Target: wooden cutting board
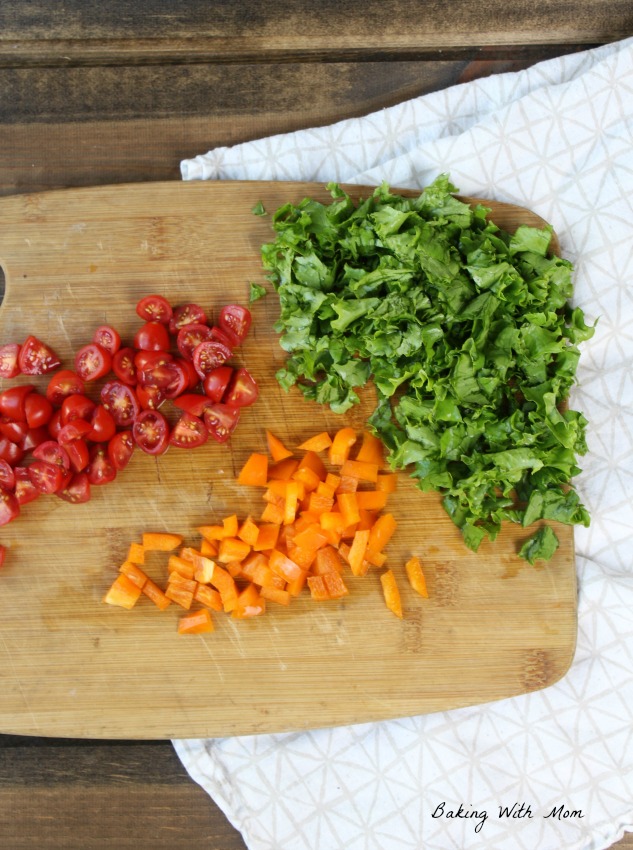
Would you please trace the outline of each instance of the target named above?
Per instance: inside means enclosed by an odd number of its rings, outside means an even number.
[[[383,604],[377,572],[350,582],[351,594],[343,601],[316,605],[306,594],[287,608],[271,605],[266,616],[246,622],[217,614],[214,634],[184,637],[176,634],[177,605],[160,614],[149,601],[130,612],[104,605],[102,599],[129,547],[145,530],[178,532],[196,543],[195,526],[213,523],[230,513],[259,515],[262,494],[236,487],[235,476],[252,450],[264,450],[267,427],[293,448],[313,433],[348,423],[361,429],[371,401],[341,418],[278,388],[273,375],[284,359],[272,327],[278,308],[274,294],[252,304],[253,328],[234,361],[252,368],[262,388],[258,404],[246,411],[231,442],[190,451],[172,449],[156,460],[139,452],[114,484],[94,489],[91,502],[74,507],[51,495],[27,505],[19,519],[0,530],[0,541],[11,549],[0,577],[0,731],[6,733],[102,738],[165,738],[221,736],[312,728],[406,716],[493,701],[549,686],[565,675],[573,655],[576,633],[576,582],[571,529],[556,527],[562,545],[550,563],[537,570],[516,557],[517,544],[528,535],[519,528],[506,528],[494,544],[484,543],[477,555],[466,549],[435,494],[421,494],[404,474],[391,504],[400,526],[388,549],[389,563],[401,579],[405,616],[400,622]],[[6,292],[0,312],[0,341],[20,341],[31,332],[53,346],[66,364],[99,324],[112,323],[130,340],[139,321],[133,308],[141,296],[158,291],[175,303],[194,301],[213,311],[229,301],[247,304],[251,281],[264,282],[260,259],[260,244],[273,238],[269,219],[251,214],[259,200],[269,210],[307,196],[330,198],[320,184],[169,182],[68,190],[0,199],[0,258],[6,277]],[[426,601],[406,589],[403,562],[413,552],[422,558],[431,595]],[[487,201],[495,221],[504,228],[543,223],[527,210]],[[164,558],[149,568],[164,577]]]

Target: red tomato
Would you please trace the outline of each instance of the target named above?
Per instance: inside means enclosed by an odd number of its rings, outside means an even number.
[[[185,411],[176,423],[171,433],[169,441],[171,445],[181,448],[195,448],[204,444],[208,439],[209,433],[202,419],[191,414]]]
[[[232,304],[226,306],[221,309],[218,319],[218,323],[221,329],[225,331],[230,337],[235,340],[234,345],[240,344],[244,339],[249,331],[252,319],[250,311],[246,308],[239,305]]]
[[[36,428],[47,424],[50,420],[53,413],[53,407],[51,402],[43,395],[37,392],[34,392],[27,395],[25,399],[25,416],[29,427]]]
[[[176,341],[177,347],[180,352],[185,359],[192,360],[194,350],[198,344],[211,338],[211,328],[204,324],[197,323],[184,326],[178,333]]]
[[[61,360],[52,349],[36,337],[31,335],[24,342],[21,347],[18,361],[21,373],[27,375],[40,375],[45,374],[57,368],[61,365]]]
[[[89,449],[86,440],[79,438],[68,443],[64,446],[69,457],[71,470],[75,472],[79,472],[85,469],[89,461]]]
[[[214,403],[208,396],[198,393],[184,393],[173,400],[174,406],[195,416],[202,416],[204,409]]]
[[[21,346],[16,343],[9,343],[0,346],[0,377],[10,379],[18,376],[21,372],[19,361]]]
[[[0,526],[4,525],[19,516],[20,512],[20,504],[15,493],[0,488]]]
[[[16,482],[14,469],[11,466],[6,460],[0,458],[0,487],[6,490],[13,491],[15,487]]]
[[[134,386],[137,382],[136,371],[134,360],[136,352],[134,348],[130,347],[120,348],[112,357],[112,369],[117,379],[130,386]]]
[[[138,385],[136,389],[136,394],[140,405],[140,409],[145,410],[149,409],[156,410],[166,401],[166,397],[164,393],[160,388],[148,386],[146,387]]]
[[[211,370],[203,379],[203,387],[205,395],[214,402],[221,402],[228,386],[234,371],[232,366],[227,365],[223,365]]]
[[[149,370],[165,364],[173,360],[173,356],[169,351],[161,350],[154,351],[140,350],[134,354],[134,365],[137,373]]]
[[[58,467],[66,473],[70,468],[70,460],[67,452],[64,446],[53,440],[49,440],[42,443],[35,447],[32,453],[35,458]]]
[[[213,370],[222,365],[231,357],[232,353],[231,349],[227,346],[214,340],[207,340],[198,344],[194,350],[192,362],[199,376],[203,379]]]
[[[165,351],[169,349],[171,342],[167,327],[159,322],[153,321],[149,321],[139,328],[134,337],[134,348],[146,351]]]
[[[84,382],[75,371],[64,369],[56,373],[51,379],[46,389],[46,396],[51,403],[55,406],[60,407],[66,397],[75,394],[84,394],[85,387]]]
[[[30,479],[28,472],[28,468],[24,467],[16,467],[14,471],[16,480],[15,489],[15,494],[20,505],[24,505],[34,500],[39,497],[40,491],[34,485]]]
[[[29,477],[34,487],[42,494],[50,494],[55,493],[62,488],[65,482],[65,473],[64,469],[57,465],[44,460],[34,460],[27,468]]]
[[[36,428],[29,428],[21,444],[22,451],[27,452],[50,438],[50,422],[45,426],[40,426]]]
[[[61,414],[61,410],[57,409],[53,414],[47,426],[48,435],[54,439],[57,439],[63,425]]]
[[[109,381],[102,387],[100,396],[102,404],[110,413],[118,426],[122,427],[131,426],[138,415],[140,408],[139,402],[134,389],[120,381]]]
[[[90,453],[90,459],[85,471],[87,475],[89,483],[93,485],[103,485],[109,483],[115,479],[117,472],[108,455],[107,446],[104,444],[97,444],[92,449]]]
[[[23,448],[18,444],[13,442],[6,437],[2,436],[0,439],[0,458],[6,461],[9,465],[14,466],[20,462],[24,456],[25,453]]]
[[[92,430],[92,425],[88,420],[76,418],[71,420],[61,427],[56,437],[57,442],[61,445],[65,447],[78,440],[86,439],[90,434]]]
[[[203,420],[211,436],[218,442],[222,443],[227,441],[237,426],[240,416],[240,412],[239,408],[233,408],[221,403],[216,403],[206,407],[203,413]]]
[[[61,406],[61,420],[64,425],[74,420],[78,419],[89,420],[96,406],[95,402],[88,397],[82,394],[72,394],[64,399]]]
[[[102,325],[95,330],[92,341],[108,351],[113,356],[120,348],[121,344],[121,338],[117,330],[109,325]]]
[[[232,378],[223,401],[230,406],[242,407],[251,405],[257,400],[259,393],[259,388],[254,378],[246,368],[243,367],[236,370]]]
[[[26,421],[25,404],[25,399],[34,389],[33,385],[27,384],[9,388],[0,392],[0,414],[10,420],[17,421]]]
[[[169,323],[169,330],[173,335],[177,335],[178,331],[183,327],[190,324],[207,324],[207,317],[203,308],[193,303],[186,304],[177,306],[173,311],[173,315]]]
[[[108,447],[108,455],[111,462],[117,470],[121,470],[125,468],[129,462],[134,452],[135,444],[131,430],[123,430],[114,435],[109,442]]]
[[[57,494],[61,498],[68,502],[75,504],[85,503],[90,500],[91,496],[90,482],[88,474],[82,471],[78,471],[72,475],[70,479],[65,485]]]
[[[22,444],[29,430],[28,422],[24,421],[3,420],[0,423],[0,435],[17,444]]]
[[[153,455],[161,454],[166,451],[169,445],[169,426],[166,419],[159,411],[149,409],[141,412],[135,420],[132,431],[135,442],[144,452]]]
[[[144,297],[137,303],[136,308],[137,315],[146,322],[158,322],[162,324],[168,325],[172,317],[173,313],[172,307],[165,297],[157,294],[153,294]]]
[[[231,333],[231,335],[217,326],[212,326],[210,338],[225,345],[228,348],[232,350],[237,344],[235,337]]]
[[[183,357],[176,357],[175,362],[179,364],[183,369],[187,377],[187,389],[190,390],[194,389],[199,383],[200,379],[191,361]]]
[[[93,342],[80,348],[75,356],[74,362],[75,370],[81,379],[87,382],[97,380],[103,377],[110,371],[112,359],[110,352],[97,343]]]
[[[106,409],[104,405],[100,404],[95,407],[90,420],[91,429],[87,436],[88,439],[94,442],[107,442],[113,437],[117,429],[117,424],[112,414]]]

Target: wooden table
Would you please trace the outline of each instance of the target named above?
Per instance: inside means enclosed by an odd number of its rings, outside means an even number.
[[[493,73],[523,69],[540,60],[633,35],[633,8],[628,0],[578,0],[568,3],[481,0],[477,3],[367,0],[362,4],[344,0],[284,0],[252,2],[133,0],[67,0],[54,14],[47,0],[4,0],[0,9],[0,192],[4,195],[83,185],[179,179],[179,161],[218,146],[361,115],[431,91]],[[191,781],[168,742],[88,741],[26,738],[0,734],[0,843],[9,850],[126,847],[176,850],[191,846],[236,850],[245,844],[205,792]],[[633,849],[633,833],[614,846]]]

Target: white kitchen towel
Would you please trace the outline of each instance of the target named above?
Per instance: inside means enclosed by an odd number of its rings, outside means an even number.
[[[595,336],[584,344],[572,404],[587,415],[589,451],[576,485],[593,518],[589,529],[578,528],[575,535],[579,581],[579,636],[573,665],[562,681],[542,691],[481,706],[418,717],[302,733],[173,742],[190,776],[208,791],[243,836],[249,850],[344,850],[600,850],[633,829],[633,203],[633,38],[544,62],[527,70],[493,76],[420,97],[364,117],[212,151],[182,163],[183,179],[261,179],[333,181],[421,189],[444,171],[462,193],[528,206],[554,225],[564,254],[575,266],[575,299],[591,322],[600,317]]]

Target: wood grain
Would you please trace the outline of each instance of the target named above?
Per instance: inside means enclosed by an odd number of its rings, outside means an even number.
[[[1,535],[11,552],[0,601],[0,654],[4,685],[0,698],[0,729],[20,733],[139,738],[212,736],[308,728],[415,714],[497,699],[550,685],[563,675],[571,661],[575,640],[575,575],[571,529],[560,527],[561,548],[545,570],[525,569],[515,550],[530,533],[513,525],[493,544],[484,544],[476,555],[464,547],[458,532],[444,514],[437,494],[421,494],[404,475],[391,507],[400,525],[389,559],[399,574],[408,555],[416,552],[425,563],[431,590],[431,602],[423,604],[404,589],[406,616],[402,623],[384,609],[377,573],[351,583],[351,596],[342,604],[318,607],[303,599],[260,620],[237,624],[227,617],[212,636],[184,639],[175,635],[176,610],[158,617],[150,603],[132,614],[111,609],[100,602],[130,544],[145,530],[177,530],[195,544],[194,528],[233,513],[260,515],[261,494],[236,487],[235,476],[251,451],[263,448],[268,427],[293,447],[312,433],[351,424],[360,430],[373,401],[369,390],[360,408],[339,417],[278,388],[273,375],[285,359],[272,330],[279,309],[272,294],[253,305],[254,328],[237,359],[255,371],[262,391],[257,405],[244,413],[238,430],[228,445],[209,444],[196,452],[173,450],[156,460],[138,453],[114,485],[96,489],[90,504],[71,507],[53,497],[34,502]],[[138,184],[22,196],[0,202],[0,255],[8,283],[0,318],[16,340],[34,329],[54,346],[65,363],[97,324],[112,323],[129,340],[138,322],[133,308],[141,295],[157,290],[174,302],[193,300],[209,309],[234,300],[246,303],[250,280],[263,280],[259,247],[272,236],[268,220],[250,212],[260,199],[269,210],[306,196],[328,198],[322,185],[233,183]],[[529,211],[491,202],[493,220],[509,230],[521,222],[540,223]]]

